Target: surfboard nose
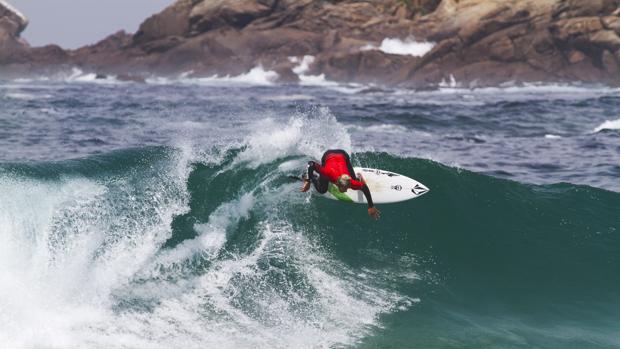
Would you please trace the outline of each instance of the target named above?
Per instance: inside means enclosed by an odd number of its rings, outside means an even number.
[[[420,196],[428,192],[429,190],[428,188],[423,185],[419,183],[417,183],[411,190],[415,196]]]

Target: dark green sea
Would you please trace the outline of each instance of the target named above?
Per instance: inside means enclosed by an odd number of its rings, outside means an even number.
[[[1,348],[595,348],[620,348],[620,90],[597,86],[527,86],[471,90],[452,88],[421,92],[354,85],[276,86],[254,81],[151,79],[146,85],[75,77],[63,80],[21,80],[0,82],[0,339]],[[317,159],[329,147],[350,150],[354,165],[385,169],[415,178],[430,188],[430,193],[411,201],[378,206],[383,216],[376,222],[369,218],[364,207],[300,193],[288,176],[298,175],[308,159]]]

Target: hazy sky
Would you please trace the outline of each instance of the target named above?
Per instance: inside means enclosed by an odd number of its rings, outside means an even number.
[[[143,20],[174,2],[174,0],[3,0],[22,12],[29,20],[29,25],[21,35],[33,46],[39,46],[52,43],[57,44],[64,48],[76,48],[88,44],[94,43],[119,30],[123,29],[132,33],[136,31]]]

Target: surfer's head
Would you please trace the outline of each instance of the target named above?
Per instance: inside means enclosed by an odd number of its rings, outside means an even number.
[[[346,192],[349,187],[350,189],[351,183],[351,178],[348,174],[344,174],[338,177],[336,184],[340,192]]]

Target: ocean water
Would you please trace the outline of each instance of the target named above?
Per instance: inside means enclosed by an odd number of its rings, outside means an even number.
[[[620,339],[620,90],[597,86],[533,85],[472,90],[459,88],[455,80],[436,91],[415,91],[331,83],[320,77],[304,78],[302,87],[271,85],[268,73],[258,69],[242,78],[150,79],[147,84],[125,83],[76,73],[63,79],[0,81],[0,347],[9,348],[619,348]],[[382,220],[372,222],[363,206],[349,205],[301,193],[288,176],[299,174],[307,159],[317,159],[329,147],[350,150],[355,165],[381,168],[414,177],[432,189],[426,196],[406,202],[380,206]]]

